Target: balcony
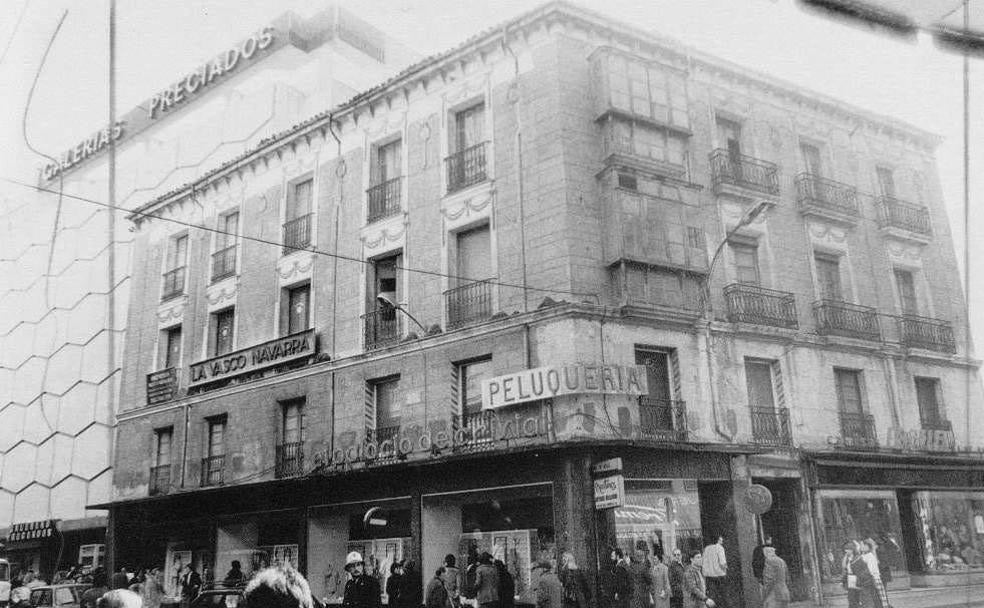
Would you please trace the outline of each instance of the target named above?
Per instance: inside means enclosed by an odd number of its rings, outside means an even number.
[[[869,414],[839,412],[840,425],[843,444],[847,447],[872,449],[879,447],[875,430],[874,417]]]
[[[718,194],[721,186],[731,186],[771,195],[779,195],[778,165],[769,162],[739,154],[733,154],[724,149],[716,149],[710,155],[710,161],[712,173],[712,184]]]
[[[237,245],[233,245],[212,253],[212,283],[217,282],[223,279],[236,274],[237,249]]]
[[[166,301],[177,297],[183,295],[184,291],[185,275],[185,267],[181,266],[173,269],[164,273],[161,297],[161,302]]]
[[[755,285],[741,283],[728,285],[724,290],[724,295],[727,302],[728,312],[728,320],[734,322],[776,327],[787,329],[798,329],[798,321],[794,295],[790,293],[768,289]]]
[[[910,315],[905,315],[898,318],[900,336],[902,344],[908,348],[918,348],[951,354],[956,352],[956,346],[952,326],[949,322],[935,319]]]
[[[951,420],[942,419],[937,416],[931,419],[925,418],[921,418],[921,428],[924,430],[949,432],[953,432]]]
[[[285,222],[283,226],[283,255],[287,255],[299,249],[305,249],[311,245],[311,227],[313,214],[308,214]]]
[[[376,445],[378,449],[374,462],[386,462],[404,458],[401,454],[399,448],[401,429],[400,424],[395,426],[381,427],[374,429],[366,429],[365,437],[367,443],[372,443]],[[389,442],[386,447],[382,446],[385,442]]]
[[[401,210],[402,177],[398,177],[386,181],[367,189],[368,208],[367,213],[367,224],[398,214]]]
[[[147,405],[153,405],[169,401],[173,399],[177,396],[178,386],[178,371],[176,367],[172,367],[147,374],[146,379],[146,387]]]
[[[224,471],[225,459],[224,455],[217,455],[203,458],[201,465],[201,486],[204,487],[216,486],[224,484]]]
[[[474,452],[492,448],[495,441],[495,430],[498,423],[496,410],[483,410],[478,412],[468,413],[456,416],[452,420],[452,424],[455,431],[468,428],[470,441],[465,442],[458,451]]]
[[[447,309],[447,324],[449,330],[484,321],[492,316],[492,284],[486,280],[473,282],[444,292]]]
[[[750,412],[753,441],[757,444],[776,446],[791,446],[791,437],[789,413],[788,408],[782,408],[755,406],[750,406]]]
[[[364,343],[366,350],[371,350],[391,345],[397,343],[401,337],[401,329],[400,318],[395,308],[381,308],[363,315]]]
[[[487,176],[486,153],[486,141],[454,153],[445,159],[447,170],[447,190],[449,194],[486,180]]]
[[[922,242],[928,241],[932,234],[932,228],[928,209],[924,206],[911,203],[891,197],[881,196],[876,199],[876,204],[879,227],[886,231],[902,231],[910,235],[915,235],[916,239]]]
[[[170,464],[166,464],[155,466],[150,468],[149,485],[149,495],[154,496],[167,494],[170,490],[171,485],[170,472]]]
[[[882,338],[878,317],[876,309],[836,300],[822,300],[813,303],[813,308],[819,334],[861,339],[880,342]]]
[[[669,400],[646,397],[639,397],[640,434],[642,438],[660,441],[687,441],[688,434],[687,423],[686,402],[681,400]]]
[[[304,467],[304,455],[303,448],[304,444],[301,440],[297,442],[289,442],[276,446],[276,451],[275,474],[277,479],[283,479],[302,476],[305,474]]]
[[[801,173],[796,178],[797,199],[802,213],[816,215],[826,218],[851,224],[856,223],[859,216],[859,208],[856,188],[839,182],[808,173]]]

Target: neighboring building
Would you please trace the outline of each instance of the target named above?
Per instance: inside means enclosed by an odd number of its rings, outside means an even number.
[[[104,557],[107,513],[86,506],[110,500],[112,449],[126,313],[131,284],[129,273],[132,237],[121,214],[110,229],[107,211],[73,197],[107,201],[108,143],[114,137],[117,145],[116,203],[129,209],[149,195],[162,193],[249,149],[329,103],[338,103],[416,59],[408,51],[345,10],[330,9],[306,20],[287,13],[228,49],[216,49],[216,58],[190,69],[184,78],[163,88],[139,107],[121,116],[118,125],[96,133],[61,156],[61,163],[41,167],[39,184],[50,192],[12,194],[0,208],[3,221],[0,230],[0,493],[0,538],[15,569],[33,569],[49,579],[55,570],[74,564],[101,565]],[[55,194],[63,178],[66,197],[59,203]]]
[[[224,573],[234,558],[253,571],[264,563],[290,561],[306,574],[317,597],[338,598],[344,584],[344,555],[356,548],[383,574],[394,558],[412,558],[428,574],[451,552],[464,562],[472,549],[492,551],[514,571],[520,598],[530,600],[537,556],[570,550],[605,591],[608,548],[693,551],[723,533],[732,583],[751,607],[759,604],[749,559],[761,526],[790,566],[796,598],[840,595],[841,544],[848,539],[877,538],[895,574],[891,589],[973,582],[984,576],[984,480],[982,395],[933,157],[934,135],[696,52],[576,7],[555,2],[525,14],[310,118],[140,207],[131,217],[137,227],[114,466],[110,550],[122,564],[165,564],[171,586],[176,567],[189,561],[208,573]],[[621,493],[618,478],[592,471],[594,465],[620,458],[625,505],[595,509]]]

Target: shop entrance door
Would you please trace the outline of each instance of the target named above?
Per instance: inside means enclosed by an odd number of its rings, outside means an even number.
[[[802,550],[799,533],[799,514],[800,496],[798,479],[769,479],[767,480],[754,480],[769,489],[773,497],[773,504],[769,511],[761,515],[761,530],[762,538],[771,537],[778,556],[785,560],[788,567],[789,585],[793,600],[806,600],[810,598],[809,588],[810,582],[804,571]]]
[[[727,481],[698,482],[698,486],[703,542],[705,546],[716,542],[719,535],[724,537],[724,543],[727,565],[728,585],[731,592],[729,605],[733,608],[744,605],[742,595],[742,558],[739,547],[735,511],[735,505],[732,495],[732,483]]]

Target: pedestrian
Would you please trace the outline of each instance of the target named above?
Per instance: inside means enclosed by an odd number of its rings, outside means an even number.
[[[92,576],[93,580],[92,582],[93,586],[86,590],[82,595],[80,602],[80,608],[96,608],[99,598],[109,590],[107,586],[107,577],[104,569],[99,568],[94,571]]]
[[[564,593],[563,586],[554,571],[552,560],[546,559],[541,561],[539,565],[543,572],[540,577],[536,589],[536,608],[563,608],[563,597]]]
[[[499,596],[500,608],[514,608],[515,604],[515,582],[513,577],[509,572],[504,562],[497,558],[494,562],[498,575],[499,585]]]
[[[632,589],[630,603],[630,608],[648,608],[650,604],[650,599],[653,587],[653,581],[651,571],[651,567],[644,551],[638,549],[633,552],[629,567]]]
[[[848,602],[849,608],[881,608],[881,603],[875,588],[874,579],[869,570],[866,562],[861,553],[860,543],[853,541],[847,541],[844,545],[844,556],[842,561],[843,583],[848,592]]]
[[[713,599],[715,603],[723,608],[730,608],[730,591],[727,581],[727,561],[724,546],[724,539],[723,535],[717,535],[715,543],[710,544],[705,547],[702,556],[702,570],[706,581],[707,595]]]
[[[404,560],[401,576],[402,581],[399,593],[400,602],[397,608],[420,608],[422,601],[422,592],[419,575],[416,571],[415,564],[412,560]]]
[[[629,608],[632,595],[632,577],[629,571],[628,561],[625,557],[624,553],[621,548],[615,547],[610,554],[613,561],[612,575],[613,583],[612,595],[613,605],[617,608]]]
[[[385,584],[385,589],[387,597],[387,602],[388,606],[400,606],[401,602],[400,598],[402,590],[403,565],[403,561],[393,561],[390,566],[390,572]]]
[[[583,571],[579,569],[574,556],[572,552],[563,552],[561,560],[561,569],[559,577],[564,591],[564,608],[588,608],[592,606],[590,588],[586,577]]]
[[[479,608],[498,608],[499,604],[499,587],[498,572],[492,562],[492,558],[491,554],[487,552],[483,552],[478,558],[478,565],[475,571],[475,581],[474,585],[475,599]]]
[[[140,593],[143,603],[144,608],[159,608],[163,598],[164,592],[160,576],[160,569],[154,566],[147,574],[140,588]]]
[[[342,605],[347,608],[381,608],[381,597],[380,586],[377,580],[365,572],[365,565],[361,553],[354,551],[347,554],[345,569],[351,578],[346,582],[344,590],[344,597]]]
[[[668,569],[668,574],[670,593],[670,599],[669,604],[670,608],[683,608],[684,598],[684,573],[685,569],[682,560],[682,551],[678,548],[674,548],[672,554],[671,562]]]
[[[891,565],[882,562],[880,555],[884,554],[884,551],[879,552],[879,545],[873,538],[869,537],[863,542],[862,552],[875,580],[876,591],[883,606],[888,606],[885,575],[890,582],[891,577]]]
[[[788,568],[784,560],[776,555],[775,547],[767,546],[763,549],[765,562],[763,570],[763,580],[764,608],[787,608],[790,600],[790,593],[788,587]]]
[[[223,580],[223,584],[227,587],[236,587],[243,586],[246,582],[246,578],[239,560],[232,560],[230,569],[226,574]]]
[[[669,608],[671,593],[669,579],[669,568],[654,550],[654,564],[651,571],[651,575],[653,583],[652,591],[653,603],[654,608]]]
[[[752,558],[752,564],[753,576],[758,582],[760,586],[763,584],[763,577],[765,561],[764,548],[773,545],[772,538],[771,536],[766,536],[763,541],[763,543],[758,545],[753,549]]]
[[[460,581],[461,575],[459,570],[456,566],[456,556],[452,554],[446,554],[444,562],[444,571],[441,576],[449,595],[449,599],[453,607],[456,608],[460,605]]]
[[[142,608],[142,601],[139,595],[127,589],[114,589],[105,593],[98,601],[97,608]]]
[[[126,567],[121,567],[118,572],[115,572],[112,576],[110,582],[110,586],[112,590],[123,589],[128,589],[130,582],[130,577],[128,574]]]
[[[184,566],[180,579],[181,604],[186,607],[193,600],[197,597],[201,590],[202,586],[202,578],[194,568],[191,561]]]
[[[451,608],[452,605],[450,596],[448,592],[444,578],[445,574],[445,567],[442,566],[435,571],[434,578],[429,582],[425,591],[425,608]]]
[[[684,608],[699,608],[705,606],[708,608],[712,608],[716,605],[715,600],[708,596],[705,577],[702,568],[703,556],[701,552],[696,552],[692,555],[690,563],[686,568],[684,572]]]
[[[241,608],[313,608],[314,602],[309,585],[305,578],[290,566],[263,569],[255,574],[244,589]]]
[[[466,566],[461,576],[462,580],[460,588],[460,595],[468,600],[474,600],[476,596],[475,589],[478,564],[478,556],[477,549],[473,546],[469,547],[466,559]]]

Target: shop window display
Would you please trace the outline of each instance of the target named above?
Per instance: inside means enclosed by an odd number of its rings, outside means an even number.
[[[702,549],[699,499],[695,484],[679,480],[626,480],[625,485],[626,498],[625,505],[614,510],[617,544],[628,556],[639,550],[661,561],[668,554],[672,554],[672,548],[679,548],[684,555],[690,555]]]
[[[934,492],[915,492],[912,497],[912,511],[917,520],[917,532],[921,537],[922,565],[927,572],[943,573],[973,570],[984,570],[984,493]]]
[[[820,492],[820,508],[823,525],[823,545],[821,549],[821,574],[824,582],[840,584],[843,577],[843,545],[849,541],[863,542],[870,538],[878,544],[877,556],[879,560],[889,563],[894,578],[905,574],[906,563],[902,547],[901,527],[897,500],[894,491],[860,491],[846,490],[840,491],[826,490]]]

